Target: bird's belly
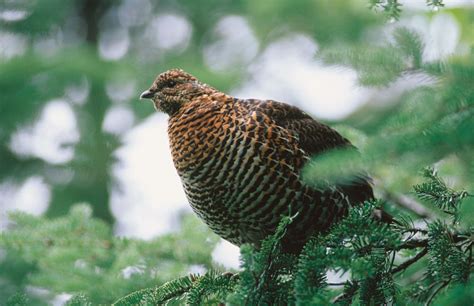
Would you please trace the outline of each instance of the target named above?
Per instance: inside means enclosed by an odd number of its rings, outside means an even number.
[[[316,223],[308,217],[317,213],[314,198],[308,192],[309,190],[300,183],[298,175],[289,168],[283,166],[270,157],[266,159],[258,151],[258,146],[254,146],[244,141],[234,143],[232,142],[213,153],[211,158],[205,161],[196,161],[192,164],[201,166],[180,172],[186,194],[193,209],[206,223],[217,234],[238,245],[247,242],[258,244],[261,240],[274,231],[283,215],[288,215],[304,208],[306,221]],[[311,227],[303,226],[307,229]]]
[[[248,148],[238,144],[237,138],[230,138],[226,140],[228,141],[219,147],[215,147],[213,152],[209,154],[210,158],[202,159],[197,158],[189,163],[194,166],[183,169],[179,172],[187,197],[191,206],[196,213],[215,233],[236,244],[241,244],[249,241],[243,237],[243,233],[248,233],[248,228],[242,223],[241,204],[238,202],[243,200],[239,195],[244,195],[246,191],[244,187],[244,181],[252,176],[252,170],[258,164],[258,160],[254,160],[246,157],[250,152]],[[253,164],[253,168],[248,167]]]
[[[330,205],[335,202],[328,196],[326,201],[320,191],[310,189],[300,181],[298,170],[290,164],[295,157],[283,158],[278,146],[269,146],[255,138],[246,137],[244,133],[237,131],[230,131],[219,138],[214,136],[215,142],[194,143],[186,148],[191,153],[174,162],[181,178],[185,191],[191,206],[198,216],[217,234],[235,244],[250,243],[259,244],[263,238],[273,233],[282,217],[299,213],[292,227],[294,240],[305,240],[315,230],[324,229],[331,221]]]

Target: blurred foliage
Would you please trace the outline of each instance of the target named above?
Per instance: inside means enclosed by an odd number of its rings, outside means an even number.
[[[419,193],[424,208],[441,217],[445,209],[458,218],[432,224],[428,230],[433,243],[429,252],[430,260],[417,262],[394,280],[376,281],[384,278],[378,274],[387,263],[379,252],[366,253],[346,266],[356,277],[368,270],[374,278],[366,278],[367,282],[347,282],[342,290],[320,290],[326,282],[323,270],[332,263],[320,259],[319,240],[311,241],[300,258],[280,258],[275,267],[281,267],[286,274],[267,274],[265,267],[255,263],[268,258],[278,245],[278,233],[267,241],[267,247],[259,253],[246,246],[242,250],[245,269],[262,273],[266,283],[282,297],[295,286],[291,301],[327,301],[343,290],[341,301],[352,301],[354,297],[364,299],[364,293],[374,289],[380,299],[394,296],[394,287],[405,284],[426,269],[446,268],[433,278],[426,277],[414,291],[425,301],[433,291],[424,289],[443,286],[438,303],[465,305],[464,301],[472,301],[473,285],[455,266],[466,264],[466,258],[446,235],[451,227],[466,228],[474,223],[473,198],[449,192],[461,186],[472,193],[474,189],[474,113],[474,9],[470,8],[444,9],[442,1],[426,1],[427,5],[452,15],[458,23],[464,51],[442,60],[428,62],[423,59],[425,41],[414,31],[394,25],[397,29],[388,35],[378,30],[388,21],[412,14],[395,0],[273,1],[271,5],[263,1],[239,0],[182,0],[144,1],[151,5],[137,18],[145,18],[125,27],[118,17],[118,9],[128,1],[60,0],[28,1],[0,0],[0,13],[11,11],[25,12],[26,17],[15,22],[0,18],[0,34],[11,33],[26,43],[25,50],[10,58],[0,57],[0,181],[20,183],[32,175],[43,177],[52,190],[52,197],[45,218],[16,213],[9,218],[10,225],[0,238],[0,293],[2,305],[45,304],[56,294],[64,292],[76,295],[70,304],[109,303],[143,288],[150,299],[160,299],[160,294],[183,291],[192,282],[192,301],[220,300],[235,283],[240,290],[228,299],[237,303],[246,297],[254,284],[248,272],[238,278],[213,272],[168,282],[179,275],[184,275],[194,263],[211,269],[210,250],[216,239],[193,217],[183,217],[180,233],[167,235],[148,242],[113,237],[111,230],[113,219],[109,206],[111,189],[117,186],[110,167],[116,162],[113,153],[121,144],[121,137],[102,130],[105,113],[116,104],[106,90],[107,82],[116,81],[135,84],[136,95],[125,99],[124,105],[131,109],[139,120],[149,115],[153,109],[135,102],[141,88],[146,88],[157,73],[172,67],[183,68],[223,91],[235,89],[248,73],[243,65],[217,73],[205,65],[201,50],[211,41],[216,22],[226,15],[240,15],[246,18],[257,35],[261,51],[274,40],[294,32],[302,32],[317,41],[318,53],[314,58],[328,65],[351,67],[357,70],[360,85],[391,94],[393,83],[421,74],[428,82],[393,96],[389,102],[370,101],[338,125],[341,132],[358,145],[362,155],[341,151],[314,159],[303,172],[310,185],[337,179],[365,170],[375,178],[378,195]],[[74,157],[66,163],[51,163],[41,157],[17,155],[10,148],[11,137],[16,131],[37,121],[42,111],[50,101],[57,98],[64,99],[72,108],[77,119],[80,139],[74,146]],[[185,49],[177,51],[154,51],[142,34],[153,16],[170,12],[185,16],[192,26],[192,38]],[[104,32],[121,29],[129,34],[130,44],[127,54],[118,60],[106,59],[100,55],[100,39]],[[423,183],[418,174],[420,170],[433,164],[438,172],[450,179],[442,186],[431,180]],[[398,215],[401,211],[418,220],[420,216],[391,198],[382,204],[386,210]],[[87,94],[84,104],[76,103],[68,98],[67,88],[86,84]],[[370,224],[367,228],[394,238],[389,242],[382,235],[368,236],[383,244],[399,242],[400,237]],[[467,285],[444,284],[450,273],[456,273],[455,281],[467,281]],[[40,48],[45,40],[53,41],[53,48]],[[437,15],[435,11],[422,14],[429,19]],[[125,279],[123,272],[140,271]],[[221,292],[205,290],[212,287],[225,289]],[[342,250],[339,258],[350,258]],[[403,255],[414,256],[414,252],[406,251]],[[0,46],[1,52],[12,46]],[[73,206],[85,202],[90,206]]]
[[[35,296],[33,292],[32,297],[36,299],[35,303],[47,303],[43,298],[50,299],[56,294],[64,292],[79,294],[83,293],[95,304],[110,303],[132,291],[162,283],[178,275],[192,271],[193,265],[208,269],[212,267],[210,254],[217,241],[217,237],[211,234],[207,227],[195,217],[188,215],[183,218],[181,232],[165,235],[150,241],[144,241],[114,237],[108,224],[91,216],[91,206],[82,204],[73,207],[68,215],[52,219],[31,216],[23,213],[15,213],[10,216],[11,228],[0,236],[0,247],[8,251],[5,257],[0,264],[0,279],[9,279],[0,288],[0,296],[6,297],[12,296],[28,284],[30,295],[35,287],[49,290],[45,296]]]
[[[423,166],[442,161],[449,162],[450,167],[458,167],[460,171],[455,175],[469,184],[469,189],[473,189],[474,173],[474,161],[471,154],[474,144],[474,129],[473,110],[474,93],[470,85],[474,80],[474,54],[469,53],[462,57],[456,57],[447,61],[423,63],[419,60],[422,46],[420,39],[415,33],[402,28],[397,30],[394,35],[395,45],[368,49],[359,47],[336,50],[327,49],[320,53],[328,63],[350,65],[359,71],[360,82],[368,86],[389,86],[391,82],[401,78],[408,78],[412,74],[422,74],[430,83],[405,92],[393,103],[379,110],[378,116],[366,117],[367,108],[362,108],[346,121],[367,135],[367,141],[360,147],[362,155],[351,158],[352,152],[341,152],[319,156],[306,170],[309,181],[322,180],[336,174],[342,177],[360,171],[362,166],[366,166],[371,174],[377,177],[385,184],[390,184],[390,180],[384,176],[389,172],[397,175],[404,175],[414,178],[416,174]],[[414,182],[406,180],[405,189]],[[394,177],[395,183],[401,182],[400,177]]]

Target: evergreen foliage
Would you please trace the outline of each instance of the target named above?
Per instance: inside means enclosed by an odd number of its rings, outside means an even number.
[[[26,10],[28,17],[18,22],[0,22],[1,30],[18,34],[32,47],[16,57],[0,61],[0,179],[4,182],[19,182],[32,175],[42,176],[51,187],[51,202],[45,216],[38,217],[18,212],[9,214],[7,228],[0,234],[0,305],[46,305],[60,293],[73,294],[67,305],[128,304],[227,304],[366,305],[392,303],[398,305],[470,305],[474,299],[474,289],[472,253],[474,232],[474,158],[474,66],[472,9],[442,9],[445,14],[456,17],[462,38],[461,52],[440,60],[426,60],[426,40],[412,29],[401,27],[394,21],[392,34],[374,33],[384,37],[372,44],[373,31],[385,23],[405,16],[409,12],[396,0],[371,0],[352,3],[345,0],[319,1],[276,1],[271,5],[257,0],[222,1],[164,0],[149,7],[153,14],[174,10],[187,17],[193,28],[193,36],[185,50],[146,57],[139,33],[145,32],[144,25],[129,26],[130,49],[125,60],[107,61],[98,55],[98,38],[106,29],[105,15],[114,13],[123,1],[66,1],[50,0],[18,3],[0,0],[1,8]],[[343,150],[315,158],[302,172],[308,184],[323,185],[366,171],[374,178],[378,200],[352,208],[345,219],[309,241],[299,255],[282,253],[281,244],[293,215],[283,216],[278,231],[263,241],[259,249],[249,245],[241,246],[241,270],[224,273],[211,259],[211,252],[218,239],[194,216],[182,215],[179,231],[148,241],[115,237],[112,228],[113,218],[109,210],[110,189],[115,183],[111,169],[115,162],[113,152],[120,144],[121,138],[103,131],[102,126],[106,112],[114,104],[105,89],[110,79],[134,80],[139,88],[145,88],[156,73],[171,67],[182,67],[223,91],[229,91],[244,74],[240,66],[218,74],[205,67],[201,54],[219,18],[228,14],[244,15],[254,30],[263,50],[269,41],[292,32],[301,32],[318,42],[316,59],[327,65],[351,68],[356,72],[360,86],[385,93],[370,99],[366,105],[339,124],[338,129],[359,148],[361,153]],[[65,88],[84,81],[90,91],[83,105],[71,104],[76,115],[81,136],[73,159],[65,164],[50,163],[37,156],[21,156],[12,151],[9,144],[16,130],[34,121],[49,100],[65,97]],[[76,18],[87,30],[83,37],[45,55],[37,50],[39,41]],[[379,207],[391,213],[397,222],[389,224],[379,222],[374,215]],[[148,115],[148,109],[128,102],[138,120]],[[443,1],[427,0],[426,5],[435,9],[444,7]],[[334,272],[344,275],[343,281],[331,281]],[[397,91],[397,83],[411,83],[401,92]],[[437,14],[429,12],[423,15],[427,22]],[[205,271],[202,275],[192,274],[196,266]],[[375,13],[362,4],[369,4]]]
[[[299,305],[336,303],[342,305],[360,304],[367,305],[390,303],[415,305],[421,302],[432,302],[445,287],[459,294],[460,285],[472,286],[472,254],[474,231],[472,227],[466,228],[454,223],[439,219],[429,223],[427,229],[415,228],[407,216],[390,224],[379,221],[374,215],[374,211],[384,205],[383,201],[373,201],[352,208],[345,219],[336,224],[326,233],[313,237],[299,255],[283,253],[280,243],[285,237],[287,227],[293,222],[293,216],[283,218],[276,232],[263,241],[259,250],[247,244],[241,247],[242,260],[241,271],[237,273],[220,273],[212,269],[203,275],[191,275],[172,280],[160,285],[134,291],[133,288],[141,288],[160,282],[158,276],[164,275],[163,254],[160,259],[149,256],[146,252],[165,253],[166,243],[173,236],[165,237],[149,243],[113,238],[105,223],[91,218],[91,209],[84,205],[75,207],[67,217],[49,220],[16,213],[11,216],[14,227],[1,235],[0,246],[16,253],[6,263],[17,262],[36,265],[36,272],[26,276],[31,284],[44,286],[56,292],[73,292],[80,287],[82,292],[69,301],[69,305],[90,305],[90,301],[111,301],[112,296],[119,297],[113,305],[185,303],[191,305],[214,305],[224,301],[234,305],[281,304]],[[426,190],[436,190],[430,194],[465,195],[456,198],[455,205],[459,206],[469,194],[465,191],[452,190],[431,168],[424,171],[427,181],[414,189],[420,197],[434,205],[451,205],[453,196],[425,197]],[[404,273],[424,260],[429,260],[425,270],[422,266],[409,283],[403,285],[399,283]],[[140,262],[142,271],[126,279],[118,277],[131,262]],[[344,273],[350,277],[343,283],[330,283],[327,279],[327,271],[338,271]],[[27,305],[26,296],[15,292],[8,300],[7,305]],[[460,298],[468,299],[471,293],[467,289]],[[200,261],[194,256],[194,260],[188,259],[188,264],[195,264]],[[203,254],[200,264],[209,265]],[[453,209],[446,213],[457,215],[459,210]],[[197,255],[189,244],[187,252]],[[183,258],[179,258],[180,264],[187,261]],[[179,244],[184,240],[175,238]]]
[[[402,11],[402,4],[397,0],[369,0],[369,7],[377,11],[381,11],[392,21],[398,20]],[[443,0],[426,0],[427,7],[431,7],[435,10],[439,10],[438,9],[444,6]]]
[[[257,250],[249,245],[241,247],[242,261],[242,271],[235,275],[223,274],[219,276],[212,272],[200,277],[193,276],[178,280],[170,287],[166,285],[155,289],[152,294],[154,303],[163,302],[161,296],[173,296],[177,293],[187,296],[186,302],[191,305],[198,305],[204,303],[200,297],[202,292],[213,293],[218,299],[214,303],[226,301],[232,305],[288,304],[305,305],[322,305],[332,303],[343,305],[377,305],[390,303],[415,305],[419,302],[431,302],[442,289],[450,285],[465,284],[472,278],[472,253],[474,232],[472,228],[463,229],[449,225],[439,219],[429,224],[427,230],[415,228],[407,219],[387,224],[374,218],[374,210],[384,204],[377,200],[351,209],[347,217],[331,228],[329,232],[315,237],[308,242],[299,256],[284,253],[281,249],[281,242],[285,235],[286,229],[292,221],[292,217],[284,217],[275,233],[263,241],[261,248]],[[428,268],[409,283],[402,286],[398,283],[401,274],[424,258],[428,256]],[[326,275],[328,270],[336,270],[348,273],[350,277],[345,283],[337,284],[328,283]],[[428,180],[423,184],[424,188],[435,188],[439,185],[447,186],[431,169],[426,169],[425,174]],[[151,291],[140,291],[135,293],[142,297]],[[424,191],[416,188],[418,195],[423,198]],[[469,299],[470,294],[468,290],[464,295],[461,299]],[[429,198],[433,202],[440,203],[438,198]],[[450,202],[451,197],[444,197],[446,202]],[[461,198],[455,205],[461,205]],[[460,193],[451,189],[452,194]]]
[[[462,200],[469,195],[467,191],[463,191],[457,192],[446,186],[445,182],[444,182],[436,175],[436,171],[432,168],[428,168],[424,170],[424,175],[428,181],[424,183],[414,186],[414,190],[419,198],[430,203],[430,202],[434,204],[445,212],[453,216],[455,221],[458,215],[457,211]]]
[[[120,299],[113,304],[118,306],[123,305],[135,305],[143,303],[146,304],[148,303],[158,305],[166,303],[171,300],[180,297],[184,294],[191,290],[195,277],[191,276],[186,276],[167,282],[159,287],[147,289],[140,290],[132,293]]]
[[[36,217],[22,213],[14,213],[10,216],[11,224],[10,230],[3,232],[0,238],[0,248],[8,250],[7,256],[0,265],[0,275],[10,275],[11,270],[24,270],[25,274],[18,274],[13,283],[1,287],[0,296],[9,296],[25,283],[32,287],[47,288],[53,293],[72,292],[83,295],[95,303],[110,303],[132,291],[165,282],[177,274],[185,274],[191,267],[196,265],[211,269],[210,253],[217,240],[197,218],[187,215],[183,220],[182,232],[167,235],[148,242],[114,237],[108,224],[91,216],[91,208],[86,205],[74,206],[68,216],[52,219]],[[174,288],[172,283],[165,287],[166,292]],[[76,303],[82,304],[81,299],[75,298]]]

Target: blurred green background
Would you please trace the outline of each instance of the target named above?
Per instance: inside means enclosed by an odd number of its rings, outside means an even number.
[[[218,89],[242,97],[272,98],[297,105],[316,117],[335,126],[359,147],[366,158],[363,162],[375,179],[377,194],[393,201],[390,210],[402,209],[394,200],[411,192],[411,186],[420,181],[419,172],[423,167],[435,163],[452,185],[473,190],[474,164],[472,156],[474,127],[472,120],[474,65],[474,9],[472,1],[445,1],[446,7],[435,11],[423,1],[402,1],[400,20],[391,20],[388,14],[369,8],[370,1],[324,0],[233,1],[227,0],[134,0],[16,1],[0,0],[0,226],[5,231],[11,224],[7,218],[7,211],[20,210],[49,217],[61,217],[68,213],[73,205],[84,202],[91,206],[93,215],[113,227],[115,234],[150,239],[159,234],[176,233],[186,218],[189,209],[171,164],[166,139],[166,116],[155,113],[151,104],[138,102],[138,95],[149,86],[156,75],[170,68],[182,68]],[[9,294],[28,283],[26,274],[12,281],[12,275],[1,273],[0,280]],[[213,264],[209,258],[217,239],[197,221],[204,231],[200,241],[213,237],[199,263],[208,268]],[[471,225],[474,218],[467,204],[464,222]],[[420,216],[436,215],[432,207],[425,207]],[[187,267],[174,270],[161,281],[186,271]],[[235,256],[235,250],[224,249],[222,257]],[[420,38],[415,43],[410,35],[413,31]],[[433,125],[447,121],[447,127]],[[0,262],[9,256],[0,254]],[[324,173],[323,169],[308,176]]]

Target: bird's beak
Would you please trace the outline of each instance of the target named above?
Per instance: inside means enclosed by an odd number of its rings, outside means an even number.
[[[153,98],[154,94],[152,91],[148,90],[144,91],[140,96],[140,99],[148,99]]]

